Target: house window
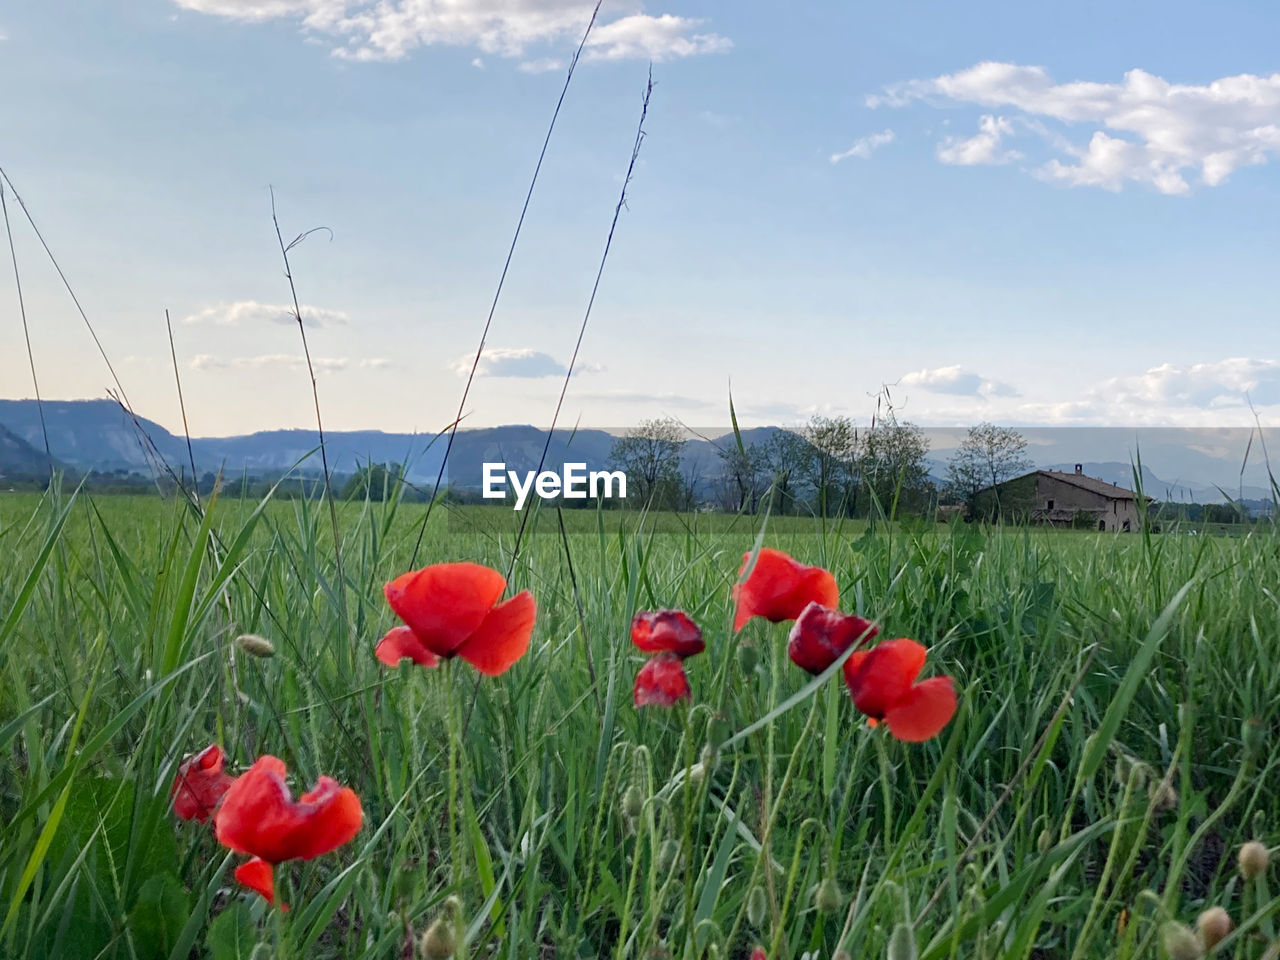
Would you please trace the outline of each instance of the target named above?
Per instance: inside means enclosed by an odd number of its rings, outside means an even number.
[[[1051,511],[1054,509],[1054,505],[1055,501],[1052,499],[1048,499],[1047,504],[1047,509]]]
[[[1113,501],[1113,515],[1118,513],[1118,501]]]

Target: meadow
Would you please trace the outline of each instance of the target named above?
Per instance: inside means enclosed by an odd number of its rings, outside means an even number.
[[[340,562],[322,501],[187,503],[179,497],[98,497],[69,490],[0,496],[0,957],[341,958],[481,957],[744,958],[759,946],[768,958],[1019,958],[1280,957],[1275,868],[1239,871],[1236,852],[1245,842],[1280,843],[1280,536],[1261,524],[1246,536],[1108,535],[1028,528],[540,510],[512,557],[520,516],[501,508],[435,509],[423,533],[415,565],[467,559],[511,572],[508,593],[529,589],[539,606],[530,651],[502,676],[484,677],[458,659],[433,669],[378,664],[372,647],[395,622],[382,584],[411,568],[425,508],[396,502],[339,503]],[[843,607],[930,647],[925,673],[954,676],[960,709],[939,736],[922,743],[900,743],[856,712],[837,666],[814,678],[787,659],[787,625],[754,620],[735,635],[730,594],[744,554],[762,543],[834,572]],[[365,817],[359,834],[333,853],[276,867],[283,913],[231,879],[240,857],[218,843],[209,825],[174,817],[169,794],[180,761],[215,742],[235,773],[266,753],[284,760],[295,795],[326,774],[358,793]],[[631,687],[644,658],[629,639],[636,610],[683,609],[702,627],[707,652],[687,660],[692,703],[635,708]],[[1230,914],[1231,928],[1209,954],[1188,928],[1215,905]]]

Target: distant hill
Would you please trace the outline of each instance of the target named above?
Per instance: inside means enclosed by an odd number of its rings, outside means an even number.
[[[0,424],[0,481],[19,479],[27,479],[46,476],[48,472],[48,459],[44,451],[35,447]]]
[[[1133,482],[1127,451],[1141,445],[1144,492],[1161,500],[1209,503],[1226,499],[1219,487],[1232,497],[1264,499],[1272,495],[1255,449],[1240,486],[1240,465],[1248,440],[1247,431],[1190,429],[1028,428],[1023,431],[1038,466],[1069,471],[1082,461],[1085,474],[1130,488]],[[135,421],[111,400],[45,401],[44,408],[51,450],[58,462],[77,470],[150,472],[151,464],[138,427],[144,430],[161,455],[175,469],[189,471],[186,439],[143,417]],[[192,438],[191,449],[199,473],[274,475],[297,467],[302,474],[319,475],[320,463],[316,451],[319,439],[314,429],[270,430],[241,436]],[[437,478],[447,437],[363,430],[327,432],[329,465],[334,473],[350,474],[369,461],[404,463],[409,481],[429,487]],[[477,488],[482,484],[482,463],[500,461],[521,472],[536,468],[542,455],[547,434],[531,424],[458,430],[445,480],[455,486]],[[565,462],[584,462],[588,470],[606,469],[616,435],[603,429],[557,429],[547,450],[545,468],[559,471]],[[15,465],[45,462],[39,414],[34,400],[0,400],[0,419],[11,439],[2,446]],[[722,467],[717,449],[730,449],[737,443],[731,431],[688,439],[681,453],[681,474],[696,481],[698,496],[711,497]],[[931,479],[940,484],[947,473],[947,459],[964,432],[949,428],[927,428],[924,433],[934,447],[926,463]],[[785,428],[769,426],[741,430],[744,445],[763,444]]]

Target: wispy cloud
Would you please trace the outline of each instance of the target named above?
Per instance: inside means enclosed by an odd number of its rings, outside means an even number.
[[[547,353],[530,348],[486,348],[476,366],[476,375],[489,377],[534,378],[553,376],[563,376],[566,372],[566,366]],[[460,357],[451,365],[455,373],[464,377],[469,374],[475,361],[475,354],[468,354]],[[602,368],[597,365],[578,363],[575,368],[576,373],[599,372]]]
[[[896,85],[866,99],[870,107],[900,107],[913,102],[959,103],[1019,111],[1030,133],[1038,129],[1037,121],[1051,120],[1067,130],[1092,127],[1087,143],[1069,140],[1053,131],[1044,139],[1056,155],[1034,169],[1036,177],[1071,186],[1094,186],[1118,192],[1127,183],[1143,183],[1167,195],[1185,195],[1192,191],[1187,175],[1197,174],[1201,185],[1218,186],[1240,167],[1263,164],[1280,154],[1280,72],[1267,76],[1247,74],[1221,78],[1205,84],[1176,84],[1140,69],[1129,70],[1120,82],[1054,81],[1043,67],[985,61],[960,72]],[[1011,154],[998,149],[1001,138],[1013,132],[1001,118],[983,117],[990,127],[968,141],[944,144],[938,155],[945,162],[1006,163]]]
[[[1002,141],[1004,137],[1013,133],[1012,123],[1005,118],[988,115],[981,117],[978,134],[968,138],[948,137],[939,146],[937,152],[938,159],[943,163],[957,165],[1001,164],[1010,162],[1022,156],[1017,150],[1002,150]]]
[[[586,0],[453,0],[443,3],[409,0],[173,0],[184,9],[249,22],[283,19],[297,20],[306,34],[332,38],[334,55],[353,60],[399,60],[419,48],[439,45],[471,47],[484,54],[539,63],[535,58],[524,59],[529,49],[568,42],[582,34],[594,5]],[[660,61],[728,51],[731,40],[701,28],[702,20],[668,14],[654,15],[634,11],[611,20],[600,18],[592,32],[583,56],[590,60],[646,59]]]
[[[877,149],[894,141],[896,135],[892,129],[886,129],[883,131],[867,135],[855,141],[851,147],[844,152],[832,154],[829,161],[834,164],[849,158],[868,159]]]
[[[305,369],[306,361],[303,356],[290,354],[272,354],[226,357],[208,354],[197,354],[189,361],[191,368],[200,371],[224,370],[228,369],[247,370],[276,368]],[[313,357],[311,362],[316,371],[329,373],[355,369],[383,369],[393,366],[394,362],[387,358],[366,358],[358,359]]]
[[[987,398],[1018,396],[1017,391],[1008,385],[964,370],[959,364],[945,367],[921,369],[904,375],[899,382],[904,386],[921,388],[936,393]]]
[[[251,299],[209,306],[184,318],[182,322],[189,325],[208,324],[219,326],[253,325],[268,322],[287,324],[296,323],[293,306],[284,304],[265,304]],[[320,327],[345,325],[349,319],[347,314],[342,311],[307,305],[303,305],[300,310],[304,323],[311,327]]]

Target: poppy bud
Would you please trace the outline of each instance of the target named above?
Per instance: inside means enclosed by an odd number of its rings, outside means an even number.
[[[1155,810],[1163,812],[1175,809],[1179,803],[1179,796],[1177,790],[1167,781],[1162,780],[1152,782],[1148,789],[1149,800]]]
[[[680,844],[675,839],[666,839],[659,847],[657,857],[657,867],[660,874],[666,874],[672,871],[679,859],[680,851]]]
[[[750,956],[750,960],[768,960],[767,954],[763,947],[758,945],[752,949]]]
[[[718,750],[731,734],[729,724],[723,717],[717,716],[709,723],[707,731],[708,745],[712,750]]]
[[[747,917],[750,924],[758,929],[762,926],[767,910],[767,901],[764,889],[758,885],[754,885],[749,892],[747,903]]]
[[[1265,729],[1260,719],[1254,717],[1243,721],[1241,736],[1245,754],[1247,758],[1252,759],[1258,757],[1262,752],[1265,745]]]
[[[645,799],[643,789],[637,784],[633,784],[624,791],[621,804],[622,813],[627,819],[633,821],[638,818],[643,810]]]
[[[917,960],[917,950],[914,936],[911,926],[905,923],[899,923],[894,929],[890,938],[887,954],[887,960]]]
[[[237,637],[235,642],[243,652],[257,658],[272,658],[275,653],[274,645],[264,637],[254,634],[247,633]]]
[[[446,960],[458,951],[458,932],[462,909],[461,900],[455,896],[449,896],[444,902],[441,913],[428,928],[420,944],[422,952],[428,960]]]
[[[1201,945],[1195,934],[1184,924],[1174,921],[1168,921],[1161,926],[1161,939],[1165,953],[1170,960],[1198,960],[1204,955]]]
[[[750,644],[744,644],[739,647],[738,652],[739,665],[743,672],[748,674],[754,672],[759,660],[758,652],[755,646]]]
[[[1215,906],[1201,912],[1196,921],[1196,927],[1202,944],[1206,952],[1214,949],[1230,932],[1232,928],[1232,922],[1229,915],[1225,909],[1219,906]]]
[[[1238,867],[1242,876],[1246,881],[1250,881],[1264,874],[1269,867],[1270,855],[1266,846],[1257,841],[1249,841],[1241,846],[1238,853]]]
[[[1044,855],[1051,848],[1053,839],[1051,833],[1048,829],[1044,829],[1039,834],[1037,840],[1037,850],[1039,854]]]
[[[699,758],[699,763],[704,772],[712,770],[716,763],[718,757],[717,752],[708,745],[704,745]]]
[[[818,885],[815,895],[815,905],[821,913],[833,913],[841,908],[843,897],[842,892],[835,878],[829,876]]]

